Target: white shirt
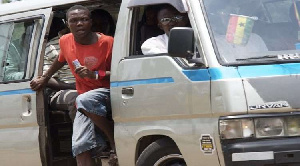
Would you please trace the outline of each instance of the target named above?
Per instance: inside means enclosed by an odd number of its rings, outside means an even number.
[[[157,54],[164,53],[168,53],[168,39],[169,39],[167,35],[165,34],[161,35],[155,37],[152,37],[148,39],[142,44],[141,48],[142,52],[144,55]]]
[[[247,44],[245,45],[239,45],[227,42],[226,40],[226,36],[224,35],[215,35],[216,45],[217,43],[218,50],[221,56],[224,60],[226,62],[233,62],[237,60],[235,59],[239,59],[248,58],[254,55],[254,53],[258,53],[268,51],[268,49],[263,40],[259,35],[252,33]]]

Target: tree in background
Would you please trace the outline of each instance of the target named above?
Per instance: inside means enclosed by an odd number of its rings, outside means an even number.
[[[0,0],[0,2],[5,3],[9,3],[17,1],[22,1],[20,0]]]

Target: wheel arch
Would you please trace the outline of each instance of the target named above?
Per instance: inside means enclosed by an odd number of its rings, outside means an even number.
[[[176,143],[171,137],[164,135],[146,135],[148,136],[144,136],[139,139],[137,143],[136,148],[135,161],[137,161],[142,152],[152,143],[160,139],[165,139],[171,142],[172,142],[178,147]]]

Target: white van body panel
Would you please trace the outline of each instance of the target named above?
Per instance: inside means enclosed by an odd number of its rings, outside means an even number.
[[[130,33],[130,29],[131,19],[132,13],[127,7],[129,0],[123,0],[120,9],[118,17],[118,20],[115,32],[115,39],[117,36],[118,40],[114,40],[114,45],[118,45],[118,47],[113,47],[113,49],[112,54],[113,54],[111,66],[111,76],[110,78],[111,82],[116,81],[117,81],[118,78],[117,73],[117,68],[121,59],[125,57],[129,56]],[[116,107],[112,104],[113,110]]]
[[[201,151],[200,141],[203,134],[209,135],[213,138],[218,135],[218,124],[216,123],[212,126],[212,122],[217,120],[212,115],[210,101],[210,84],[209,71],[205,69],[200,71],[206,78],[196,77],[198,73],[194,73],[193,70],[184,69],[178,65],[174,59],[168,56],[151,56],[127,58],[129,54],[130,28],[132,11],[128,9],[126,5],[129,2],[126,0],[122,2],[120,10],[115,37],[113,52],[111,83],[111,99],[113,112],[113,116],[115,123],[115,141],[120,165],[135,165],[138,145],[140,139],[148,136],[161,135],[166,136],[175,141],[189,166],[199,166],[200,161],[203,165],[217,166],[220,164],[218,158],[217,151],[218,147],[214,147],[213,153],[208,155]],[[133,88],[134,95],[122,94],[122,89]],[[200,26],[198,25],[192,24],[194,26]],[[195,15],[189,17],[195,17]]]
[[[16,165],[28,165],[37,166],[41,165],[39,142],[39,125],[37,120],[36,93],[30,89],[29,81],[25,81],[25,82],[2,84],[0,90],[0,102],[1,106],[0,113],[1,120],[0,121],[0,150],[1,158],[0,156],[1,165],[5,166]],[[33,53],[35,49],[39,48],[36,54],[40,55],[43,43],[43,40],[38,40],[44,37],[46,30],[46,28],[52,8],[47,8],[38,10],[4,16],[0,17],[1,22],[9,21],[19,19],[29,18],[42,15],[44,20],[43,25],[36,26],[35,30],[33,32],[34,36],[31,43],[31,48],[29,51],[28,62],[27,66],[34,66],[35,59],[40,57]],[[31,68],[31,73],[35,73],[33,77],[37,77],[37,72],[33,72]],[[40,33],[36,34],[38,27]]]
[[[119,160],[120,165],[134,165],[135,163],[134,159],[135,155],[134,150],[139,139],[145,136],[154,135],[162,135],[167,136],[176,142],[177,145],[186,161],[187,165],[192,166],[199,166],[199,162],[204,165],[215,166],[219,165],[217,147],[212,154],[204,154],[201,150],[200,142],[201,140],[201,135],[205,134],[213,136],[216,135],[217,137],[218,129],[217,124],[214,126],[211,125],[213,121],[218,120],[214,118],[196,118],[176,118],[176,120],[169,118],[172,120],[156,120],[150,121],[138,122],[116,123],[115,129],[115,133],[119,134],[115,136]]]
[[[246,98],[247,96],[248,109],[250,113],[265,112],[285,112],[296,111],[300,106],[299,99],[295,95],[300,93],[300,89],[297,88],[299,80],[299,69],[298,64],[287,64],[283,65],[271,65],[261,66],[260,69],[250,66],[239,67],[239,72],[243,78],[245,90]],[[252,73],[260,73],[254,75]],[[273,73],[269,74],[271,70]]]

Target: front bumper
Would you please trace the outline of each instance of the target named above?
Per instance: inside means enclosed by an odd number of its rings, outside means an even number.
[[[261,139],[247,139],[225,140],[222,141],[222,148],[226,166],[300,166],[300,137],[294,137],[290,138],[283,138]]]

